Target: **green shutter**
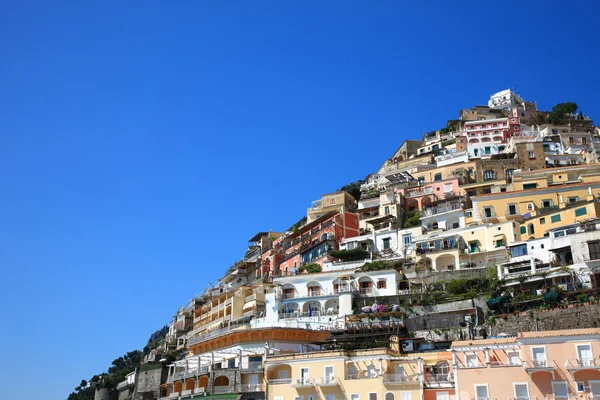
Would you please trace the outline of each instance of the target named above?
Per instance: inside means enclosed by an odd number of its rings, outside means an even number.
[[[524,184],[523,187],[524,190],[529,189],[536,189],[537,187],[537,183],[527,183],[529,184]]]
[[[520,229],[520,233],[522,234],[526,234],[526,228],[525,226],[521,226]]]
[[[560,214],[556,214],[556,215],[551,216],[551,222],[553,223],[562,221],[561,220],[561,216]]]
[[[576,217],[580,216],[588,214],[587,213],[587,209],[586,207],[582,207],[575,210],[575,215]]]

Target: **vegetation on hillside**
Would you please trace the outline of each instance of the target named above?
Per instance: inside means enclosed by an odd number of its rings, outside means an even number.
[[[131,351],[120,357],[112,361],[107,373],[106,372],[93,376],[88,383],[84,378],[80,383],[68,397],[68,400],[93,400],[96,387],[109,388],[115,389],[119,382],[125,380],[126,375],[140,367],[144,355],[148,353],[160,343],[165,338],[169,326],[165,326],[158,330],[151,335],[143,351],[137,350]]]
[[[346,185],[341,188],[340,187],[340,191],[345,191],[352,195],[357,201],[360,200],[361,194],[361,193],[360,189],[361,185],[365,183],[365,180],[360,180],[353,182]]]

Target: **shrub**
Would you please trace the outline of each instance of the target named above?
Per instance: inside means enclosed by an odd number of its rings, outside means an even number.
[[[306,264],[300,267],[299,270],[301,272],[307,271],[309,273],[317,273],[322,271],[322,269],[321,265],[314,263],[309,263],[311,264]]]
[[[415,212],[414,213],[406,218],[403,225],[404,228],[416,227],[420,225],[421,224],[419,212]]]
[[[374,261],[372,262],[368,262],[364,264],[361,268],[362,273],[363,272],[367,272],[383,270],[391,268],[391,264],[389,262],[381,261]]]
[[[329,254],[333,257],[339,259],[343,261],[355,261],[368,259],[370,256],[369,252],[361,248],[358,248],[350,250],[344,250],[330,251]]]

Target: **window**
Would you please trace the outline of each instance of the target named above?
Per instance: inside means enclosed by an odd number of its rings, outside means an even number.
[[[436,366],[437,374],[445,375],[447,376],[450,372],[450,370],[448,362],[442,361],[443,362],[439,362]]]
[[[520,356],[518,351],[508,351],[507,354],[508,361],[510,365],[521,365],[521,363]]]
[[[475,191],[471,190],[472,191],[468,191],[466,192],[469,197],[471,197],[475,196]]]
[[[447,193],[451,193],[453,190],[452,183],[445,183],[444,188],[444,192]]]
[[[590,260],[595,260],[600,259],[600,241],[595,241],[591,242],[588,242],[588,248],[589,256]]]
[[[472,212],[471,210],[467,210],[465,214],[467,218],[471,218],[472,216]]]
[[[283,396],[276,396],[275,395],[274,400],[284,400]]]
[[[485,170],[484,173],[484,180],[486,181],[495,179],[494,178],[494,171],[492,170]]]
[[[483,190],[483,194],[490,194],[491,192],[491,188],[484,188]]]
[[[552,381],[552,386],[553,396],[556,398],[568,399],[569,394],[568,393],[568,389],[567,382],[565,381]]]
[[[436,392],[436,400],[449,400],[449,392]]]
[[[533,363],[536,367],[545,367],[547,366],[546,357],[546,351],[545,347],[531,347]]]
[[[484,153],[487,154],[491,154],[491,147],[487,146],[485,147],[484,148]]]
[[[412,392],[401,392],[401,395],[400,400],[412,400]]]
[[[568,197],[567,200],[568,203],[571,204],[578,202],[581,199],[577,196],[570,196],[572,197]]]
[[[485,400],[489,399],[488,389],[488,385],[475,385],[475,390],[476,400]]]
[[[438,181],[442,180],[442,174],[440,173],[436,174],[434,176],[434,181]]]
[[[369,400],[378,400],[378,394],[376,393],[369,393]]]
[[[490,206],[483,208],[483,214],[485,218],[489,218],[493,217],[493,208]]]
[[[578,344],[580,345],[576,345],[578,360],[579,364],[583,366],[588,366],[592,365],[593,361],[592,349],[590,344]]]
[[[519,245],[511,247],[510,246],[511,257],[516,257],[523,256],[528,254],[527,245],[525,244],[521,244],[523,245]]]
[[[519,210],[518,209],[518,205],[516,204],[508,204],[507,207],[507,214],[510,215],[514,215],[518,214]]]
[[[360,398],[359,394],[354,393],[350,395],[350,400],[360,400]]]
[[[531,235],[535,234],[534,226],[533,223],[529,223],[531,224],[528,224],[528,231],[529,235]]]
[[[515,400],[524,400],[529,398],[528,385],[527,383],[513,383],[514,392],[514,396]]]
[[[384,238],[383,241],[383,248],[386,249],[390,249],[390,240],[392,239],[388,238]]]
[[[556,215],[551,216],[551,223],[553,223],[560,222],[561,220],[561,216],[560,214],[556,214]]]
[[[586,207],[582,207],[575,210],[575,215],[576,217],[585,215],[587,214],[587,210]]]
[[[305,398],[302,396],[296,396],[295,395],[294,400],[302,400]]]
[[[568,142],[569,140],[569,144],[573,144],[574,142],[574,138],[573,137],[569,137]]]
[[[551,199],[541,200],[541,207],[544,208],[553,206],[553,200]]]
[[[529,151],[528,153],[529,159],[535,159],[535,155],[534,151]]]
[[[385,400],[395,400],[395,397],[393,393],[389,392],[385,394]]]
[[[523,190],[532,189],[536,189],[537,187],[537,183],[526,183],[528,184],[523,184]]]
[[[585,390],[585,383],[582,381],[576,381],[576,388],[577,392],[584,392]]]
[[[434,222],[431,226],[431,229],[435,230],[438,229],[439,225],[438,226],[438,222]]]
[[[545,217],[541,217],[543,218],[540,218],[539,222],[541,223],[539,224],[545,224],[546,222],[546,221]]]
[[[582,140],[582,144],[587,144],[587,138],[583,137]]]
[[[410,245],[412,242],[411,238],[411,234],[407,234],[409,235],[403,235],[403,244],[406,245]]]
[[[384,211],[384,215],[388,215],[390,213],[390,209],[389,206],[385,206]]]
[[[477,367],[479,364],[478,359],[476,354],[466,354],[465,357],[465,361],[466,367]]]
[[[385,289],[386,287],[386,281],[385,279],[381,279],[379,280],[378,280],[377,284],[377,288],[380,289]]]
[[[506,177],[510,179],[511,177],[512,179],[515,169],[507,169],[506,172]]]
[[[333,394],[326,394],[325,396],[325,400],[333,400],[335,399],[335,395]]]

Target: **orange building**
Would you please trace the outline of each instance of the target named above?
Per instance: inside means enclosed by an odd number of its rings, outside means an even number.
[[[541,399],[600,399],[600,328],[584,329],[520,333],[514,337],[497,338],[481,340],[454,342],[451,350],[455,373],[456,391],[460,399],[488,400],[493,399],[513,399],[518,400]]]

